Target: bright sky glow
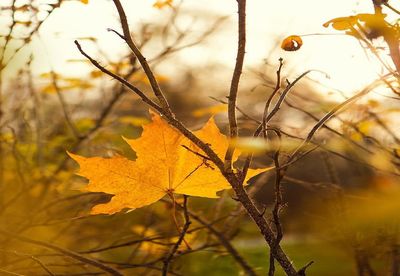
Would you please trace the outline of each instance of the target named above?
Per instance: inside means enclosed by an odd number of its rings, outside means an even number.
[[[246,60],[247,69],[253,67],[267,57],[271,63],[277,61],[280,56],[284,58],[293,77],[309,69],[316,69],[326,72],[332,77],[329,81],[319,74],[313,74],[312,78],[324,83],[328,87],[336,88],[350,95],[378,77],[383,68],[374,57],[367,59],[366,54],[354,38],[343,35],[332,29],[326,29],[321,24],[333,18],[363,12],[373,12],[371,1],[339,0],[332,1],[310,0],[285,0],[275,1],[253,0],[248,2],[248,42]],[[97,37],[103,50],[116,59],[127,50],[125,44],[113,34],[105,30],[110,27],[119,30],[119,24],[116,11],[110,0],[91,0],[87,6],[77,2],[67,2],[51,16],[41,30],[41,43],[35,43],[36,65],[38,72],[48,71],[48,61],[59,72],[77,72],[77,64],[65,63],[69,59],[82,59],[72,40],[81,37]],[[185,0],[183,9],[196,11],[200,18],[203,14],[228,15],[231,21],[223,26],[220,32],[210,40],[206,47],[200,46],[185,50],[179,56],[193,66],[213,61],[233,67],[236,48],[235,18],[236,12],[236,0]],[[132,30],[136,24],[146,22],[150,23],[165,18],[168,14],[168,9],[158,10],[152,7],[154,0],[123,0]],[[312,34],[314,33],[335,34],[329,35],[305,36],[303,48],[296,52],[285,52],[279,49],[272,51],[284,37],[294,34]],[[83,42],[89,52],[94,50],[90,45]]]

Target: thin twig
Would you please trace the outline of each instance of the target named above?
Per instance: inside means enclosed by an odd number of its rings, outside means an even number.
[[[184,145],[180,145],[184,148],[190,152],[206,160],[210,161],[210,158],[202,154],[191,149],[188,146]]]
[[[220,169],[221,173],[225,176],[224,164],[217,154],[213,151],[209,145],[201,140],[195,135],[179,121],[177,119],[155,103],[149,98],[139,89],[133,85],[123,78],[113,73],[102,66],[99,63],[84,52],[79,43],[80,42],[74,41],[77,47],[81,54],[88,58],[91,63],[101,71],[106,74],[117,80],[124,85],[133,92],[137,94],[144,102],[164,116],[167,121],[174,127],[178,130],[186,137],[194,143],[207,154],[214,164]]]
[[[83,50],[81,46],[77,40],[74,41],[74,42],[81,54],[87,58],[94,66],[104,73],[110,76],[126,86],[131,90],[135,92],[142,100],[143,101],[151,107],[160,112],[162,111],[160,107],[147,96],[138,88],[126,80],[119,76],[106,69],[106,68],[100,65],[97,61],[92,58],[85,52]]]
[[[357,100],[366,95],[370,92],[375,88],[375,81],[366,87],[359,93],[349,98],[343,102],[336,106],[322,118],[318,121],[310,131],[306,138],[299,146],[291,155],[290,159],[291,161],[294,157],[299,151],[301,149],[309,143],[317,131],[330,119],[338,112],[352,103]]]
[[[252,121],[258,124],[262,124],[260,123],[262,122],[252,117],[248,114],[241,108],[238,106],[236,106],[237,111],[241,113],[243,116],[244,117],[251,121]],[[209,98],[217,102],[224,104],[228,104],[228,102],[220,99],[218,99],[212,96],[209,96]]]
[[[256,274],[249,264],[248,264],[235,248],[233,246],[224,233],[221,232],[214,227],[213,224],[208,222],[203,218],[198,215],[194,214],[193,212],[189,212],[190,216],[195,220],[207,228],[210,232],[210,233],[214,235],[230,254],[237,263],[243,268],[247,275],[251,276],[255,276]],[[180,208],[183,208],[180,204],[176,205]]]
[[[263,132],[265,139],[267,136],[266,130],[267,128],[267,122],[266,120],[269,113],[269,109],[273,99],[280,89],[281,85],[281,72],[283,65],[283,60],[281,57],[279,60],[279,66],[277,71],[276,72],[276,84],[275,88],[269,97],[265,105],[262,121]]]
[[[236,62],[232,78],[230,87],[230,91],[228,99],[228,110],[229,128],[230,138],[236,138],[238,135],[238,130],[236,114],[236,104],[237,98],[240,79],[242,72],[244,62],[246,42],[246,0],[237,0],[238,8],[238,46],[237,51]],[[234,147],[229,147],[225,155],[225,169],[231,171],[232,169],[232,159],[234,151]]]
[[[84,256],[75,252],[60,247],[53,244],[50,244],[45,242],[32,239],[16,234],[10,232],[2,229],[0,229],[0,233],[10,238],[13,238],[23,242],[33,244],[50,249],[54,251],[59,252],[66,256],[67,256],[84,263],[95,267],[106,272],[111,275],[118,276],[124,276],[120,272],[111,267],[104,264],[98,261]]]
[[[288,85],[281,94],[277,102],[271,112],[268,113],[262,120],[262,124],[259,125],[255,131],[253,135],[253,137],[258,137],[263,129],[268,127],[268,124],[275,115],[276,115],[285,99],[288,94],[294,86],[294,85],[308,74],[314,71],[320,72],[325,74],[324,72],[317,70],[308,70],[299,76],[292,82],[288,84]],[[242,169],[241,176],[241,181],[245,180],[253,156],[250,152],[247,156]],[[276,81],[280,81],[280,72],[278,76],[277,74],[278,80]]]
[[[184,240],[184,238],[189,228],[191,223],[187,205],[188,197],[189,196],[184,195],[183,209],[185,222],[180,235],[177,241],[171,249],[169,253],[165,258],[163,261],[163,264],[162,275],[165,276],[168,274],[169,267],[171,262],[174,257],[175,254],[180,246]]]
[[[314,262],[315,261],[311,261],[302,268],[298,271],[299,276],[306,276],[306,269],[311,266]]]
[[[153,91],[160,103],[165,112],[167,112],[170,116],[174,117],[172,112],[166,99],[149,65],[146,59],[136,45],[132,39],[126,15],[121,3],[119,0],[113,0],[114,4],[116,7],[119,15],[122,28],[123,34],[124,39],[129,47],[135,55],[139,61],[149,81]]]
[[[282,198],[281,183],[285,170],[285,169],[280,168],[280,164],[279,159],[281,144],[281,135],[279,131],[275,131],[280,141],[280,143],[278,148],[274,155],[274,163],[276,168],[275,173],[275,200],[274,207],[272,211],[273,222],[275,227],[276,235],[275,243],[270,249],[270,264],[268,276],[273,276],[275,272],[274,259],[273,254],[283,237],[282,225],[280,221],[280,213],[283,199]]]

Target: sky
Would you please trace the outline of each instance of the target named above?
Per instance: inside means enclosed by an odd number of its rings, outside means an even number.
[[[293,78],[306,70],[312,69],[324,71],[331,77],[327,80],[323,74],[313,73],[311,77],[325,86],[327,91],[333,88],[338,89],[349,95],[360,89],[381,74],[381,67],[373,57],[367,58],[365,52],[354,38],[342,35],[337,31],[321,26],[325,22],[336,17],[351,15],[362,12],[373,12],[371,0],[281,0],[277,1],[253,0],[248,1],[247,24],[248,35],[245,68],[251,68],[265,59],[278,63],[278,58],[282,57],[288,65]],[[82,59],[73,43],[74,39],[82,37],[96,37],[103,50],[112,57],[118,58],[127,51],[126,45],[112,33],[107,32],[107,28],[119,29],[118,17],[111,0],[90,0],[88,6],[76,1],[65,2],[62,7],[54,12],[40,31],[40,40],[35,41],[34,50],[36,55],[35,66],[38,73],[48,71],[49,64],[59,72],[69,74],[79,71],[77,65],[65,62],[70,59]],[[195,16],[214,18],[221,16],[229,16],[229,20],[222,27],[218,33],[204,46],[193,47],[179,53],[179,58],[184,60],[191,66],[201,66],[205,63],[215,62],[233,68],[235,59],[236,43],[236,0],[185,0],[182,9],[192,11]],[[151,7],[155,0],[124,0],[123,4],[127,13],[130,24],[133,30],[136,24],[153,22],[167,18],[170,12],[167,7],[161,10]],[[287,52],[276,48],[277,42],[292,34],[303,35],[304,45],[298,52]],[[90,54],[96,50],[86,41],[81,42]],[[188,24],[194,18],[182,18],[182,25]]]

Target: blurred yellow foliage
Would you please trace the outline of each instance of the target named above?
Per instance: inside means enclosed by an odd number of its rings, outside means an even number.
[[[194,117],[201,117],[207,115],[214,115],[219,113],[226,112],[228,108],[226,104],[220,104],[222,105],[218,105],[202,108],[197,109],[191,112]]]
[[[122,116],[117,119],[122,123],[127,124],[134,126],[139,127],[145,124],[149,123],[149,121],[148,119],[144,117],[128,116]]]

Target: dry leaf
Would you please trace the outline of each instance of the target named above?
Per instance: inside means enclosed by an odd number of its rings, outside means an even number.
[[[126,208],[135,209],[154,203],[166,195],[173,196],[174,193],[201,197],[216,198],[218,191],[229,189],[230,185],[217,168],[209,161],[202,157],[203,153],[199,148],[166,122],[157,114],[152,113],[152,122],[143,126],[142,136],[135,140],[125,139],[132,149],[136,151],[137,159],[133,161],[121,156],[110,158],[102,158],[98,157],[88,158],[69,153],[71,157],[79,163],[80,167],[79,175],[90,180],[85,190],[93,192],[102,192],[114,195],[110,202],[94,206],[91,212],[93,214],[113,214]],[[212,117],[205,126],[194,133],[203,141],[210,144],[213,149],[222,159],[229,145],[228,139],[220,132]],[[246,182],[252,177],[271,168],[249,170]],[[235,158],[239,157],[237,152]]]
[[[289,36],[282,41],[281,48],[286,51],[295,51],[299,49],[300,49],[303,44],[303,42],[300,36],[294,35],[290,35],[292,36]]]

